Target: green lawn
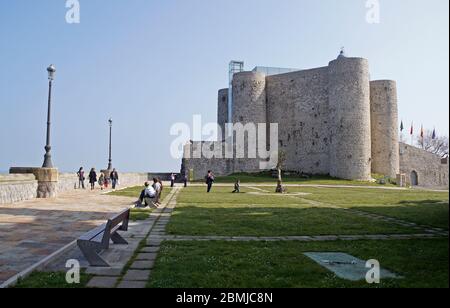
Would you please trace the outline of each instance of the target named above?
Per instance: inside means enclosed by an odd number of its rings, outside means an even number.
[[[410,240],[406,241],[370,241],[311,243],[285,242],[255,242],[249,243],[227,242],[164,242],[148,285],[152,288],[288,288],[381,287],[388,288],[405,287],[424,288],[432,287],[449,288],[448,273],[449,248],[447,240]],[[405,278],[382,280],[380,285],[369,285],[364,282],[352,282],[341,279],[303,255],[304,252],[345,252],[363,260],[377,259],[383,267]]]
[[[375,182],[362,181],[344,180],[335,178],[328,176],[308,176],[304,177],[294,174],[283,176],[283,182],[287,184],[302,184],[325,185],[346,185],[369,186],[384,186],[393,187],[394,185],[388,183],[384,185],[378,184]],[[238,179],[243,183],[276,183],[277,179],[271,176],[271,172],[263,172],[259,173],[238,173],[228,176],[222,176],[216,177],[216,184],[225,183],[234,183]],[[372,176],[376,179],[384,178],[382,176],[374,174]],[[202,180],[198,182],[204,182]]]
[[[421,224],[443,228],[448,230],[449,226],[449,197],[448,193],[417,190],[386,190],[338,188],[305,188],[291,187],[288,192],[301,192],[311,194],[302,197],[306,199],[340,206],[393,217]]]
[[[107,195],[115,196],[132,197],[136,198],[136,200],[139,198],[140,194],[144,188],[145,187],[139,186],[135,186],[137,187],[130,187],[122,190],[118,190],[110,193]],[[173,189],[170,187],[164,187],[161,198],[162,201],[171,191]]]
[[[143,187],[138,186],[136,187],[132,187],[121,190],[115,191],[108,194],[114,196],[133,197],[137,199],[135,200],[137,200],[140,194],[143,189]],[[136,221],[145,220],[149,218],[151,213],[152,213],[153,209],[140,209],[133,208],[131,211],[130,218],[132,221]],[[161,200],[162,202],[172,190],[172,188],[168,187],[167,187],[163,189]]]
[[[259,194],[260,192],[245,187],[242,194],[232,194],[228,187],[215,187],[212,193],[206,194],[203,187],[190,187],[182,191],[178,198],[178,203],[167,229],[170,235],[211,235],[234,236],[280,236],[313,235],[331,235],[378,234],[417,233],[417,230],[389,223],[362,217],[343,209],[336,209],[329,206],[316,206],[309,204],[308,199],[314,201],[318,199],[319,190],[309,189],[301,190],[312,195],[299,196],[295,195]],[[373,189],[350,190],[353,196],[368,194],[372,202],[377,202],[376,197],[372,195]],[[333,199],[333,204],[340,204],[339,195],[334,194],[332,190],[319,191]],[[348,192],[342,196],[347,197]],[[384,204],[382,199],[379,204]]]
[[[80,284],[68,284],[66,281],[66,273],[62,272],[33,272],[30,276],[23,280],[20,280],[17,285],[14,286],[14,288],[41,288],[39,289],[48,288],[85,288],[92,276],[84,273],[80,273]]]

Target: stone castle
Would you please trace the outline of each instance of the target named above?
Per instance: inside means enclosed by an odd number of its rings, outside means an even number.
[[[226,123],[279,123],[279,149],[285,153],[285,170],[314,175],[329,175],[333,177],[352,180],[372,180],[372,173],[381,174],[394,179],[401,173],[406,173],[407,182],[414,184],[422,176],[422,184],[428,183],[437,186],[448,186],[448,168],[439,157],[426,153],[415,153],[402,160],[402,153],[414,151],[423,151],[399,143],[399,126],[396,82],[391,80],[370,80],[369,61],[362,58],[349,58],[342,51],[338,58],[330,62],[328,66],[309,70],[278,69],[258,67],[249,72],[239,72],[233,75],[231,89],[219,89],[218,106],[218,125],[225,131]],[[214,170],[216,174],[225,175],[240,172],[260,172],[258,159],[240,158],[192,158],[185,153],[191,154],[205,143],[199,142],[190,142],[186,147],[181,172],[189,172],[194,179],[202,179],[208,170]],[[432,175],[418,175],[418,169],[427,169],[422,166],[425,160],[426,164],[436,166]],[[229,97],[231,93],[233,103],[230,111]],[[422,156],[420,163],[412,158]],[[226,136],[219,136],[219,144]]]

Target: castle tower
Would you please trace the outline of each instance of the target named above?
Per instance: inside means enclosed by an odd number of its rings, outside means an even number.
[[[397,174],[399,173],[400,157],[399,151],[398,118],[397,87],[395,81],[383,80],[378,81],[372,81],[370,84],[371,108],[372,160],[372,172],[385,175],[395,179]]]
[[[369,65],[367,59],[357,58],[348,58],[342,53],[337,59],[329,63],[329,82],[328,89],[330,112],[330,175],[339,178],[357,180],[371,180],[371,139],[370,106],[370,86]]]
[[[240,123],[244,125],[251,123],[258,124],[267,122],[266,89],[266,78],[265,74],[258,72],[242,72],[234,75],[233,82],[233,123]],[[259,160],[253,159],[248,157],[248,137],[246,133],[245,138],[245,159],[235,159],[234,170],[236,172],[247,171],[245,172],[259,171]]]
[[[223,141],[225,138],[225,133],[226,123],[228,123],[228,93],[229,89],[227,88],[219,90],[218,95],[218,126],[220,127],[221,131],[218,132],[218,141]]]

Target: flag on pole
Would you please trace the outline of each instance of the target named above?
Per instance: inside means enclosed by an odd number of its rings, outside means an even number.
[[[422,124],[421,129],[421,134],[420,135],[423,140],[424,137],[424,129]]]
[[[404,124],[402,120],[401,122],[400,131],[403,132],[404,128]]]
[[[410,135],[413,135],[414,133],[414,125],[412,122],[411,126]]]
[[[437,136],[436,131],[436,129],[433,130],[432,139],[435,140]]]

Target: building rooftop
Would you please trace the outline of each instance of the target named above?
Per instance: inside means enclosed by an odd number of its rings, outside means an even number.
[[[267,76],[282,74],[298,71],[300,71],[300,69],[291,68],[287,68],[269,67],[257,66],[251,71],[255,72],[259,72],[263,73]]]

